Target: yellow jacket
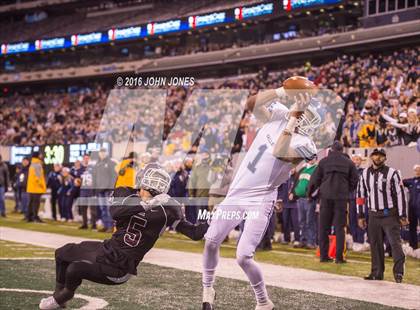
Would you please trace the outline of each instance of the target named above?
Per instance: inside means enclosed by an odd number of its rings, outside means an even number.
[[[132,164],[129,163],[134,159],[124,159],[123,161],[116,166],[117,179],[116,183],[115,188],[122,187],[129,187],[134,188],[135,184],[135,169]]]
[[[44,174],[43,165],[41,160],[37,158],[32,158],[28,173],[27,188],[27,192],[29,193],[38,194],[42,194],[46,192],[46,184]]]

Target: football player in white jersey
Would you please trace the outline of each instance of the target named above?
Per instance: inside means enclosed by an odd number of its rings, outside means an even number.
[[[225,216],[213,216],[209,229],[205,236],[205,245],[203,257],[203,273],[202,277],[203,291],[203,310],[214,310],[215,292],[213,286],[215,278],[215,272],[218,262],[220,245],[231,230],[245,219],[244,229],[237,246],[237,261],[248,277],[255,294],[257,302],[256,310],[274,309],[274,305],[268,297],[261,270],[253,258],[255,250],[266,231],[272,213],[278,186],[285,182],[292,167],[303,160],[309,160],[315,157],[317,152],[316,147],[310,136],[321,123],[321,118],[311,104],[311,94],[315,89],[315,85],[304,77],[292,77],[283,82],[283,87],[275,90],[267,90],[250,97],[247,102],[247,108],[252,111],[256,117],[264,123],[243,160],[229,188],[226,198],[216,207],[219,214],[232,214]],[[275,100],[280,101],[288,98],[295,101],[290,110],[281,103],[278,108],[271,111],[266,107]],[[291,98],[291,92],[286,89],[286,84],[301,89]],[[258,216],[246,218],[246,214],[258,214]]]

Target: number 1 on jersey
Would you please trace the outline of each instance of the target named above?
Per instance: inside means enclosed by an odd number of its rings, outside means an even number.
[[[263,154],[267,149],[268,148],[266,144],[264,144],[260,146],[258,150],[260,150],[259,151],[253,161],[249,162],[247,168],[253,173],[257,172],[256,171],[256,166],[259,161],[261,158]]]

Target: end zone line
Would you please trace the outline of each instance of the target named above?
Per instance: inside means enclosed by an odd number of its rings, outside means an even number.
[[[88,303],[77,310],[84,310],[101,309],[105,308],[108,304],[109,303],[100,298],[92,297],[86,295],[80,294],[75,294],[75,298],[83,299],[84,300]],[[31,293],[42,294],[46,294],[50,295],[53,294],[53,291],[39,290],[22,289],[6,288],[0,288],[0,293],[1,291],[12,292]]]

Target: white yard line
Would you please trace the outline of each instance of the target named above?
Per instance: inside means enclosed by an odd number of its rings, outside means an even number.
[[[100,298],[91,297],[86,295],[80,294],[75,294],[75,298],[82,299],[88,302],[87,303],[87,304],[77,310],[84,310],[101,309],[105,308],[108,304],[106,301]],[[0,292],[2,291],[11,292],[32,293],[42,294],[46,295],[50,295],[54,292],[50,291],[38,290],[22,289],[0,288]]]
[[[420,309],[420,286],[405,284],[398,284],[386,281],[366,281],[360,278],[333,274],[269,264],[260,263],[267,284],[278,287],[299,290],[376,303],[410,309]],[[200,254],[161,249],[154,248],[148,253],[143,261],[150,264],[190,271],[201,272],[202,266],[202,255]],[[46,247],[55,248],[71,242],[76,243],[88,240],[86,239],[55,234],[0,227],[0,239],[16,242],[22,242]],[[220,258],[217,276],[241,280],[248,280],[233,258]]]

